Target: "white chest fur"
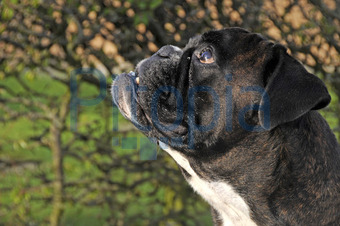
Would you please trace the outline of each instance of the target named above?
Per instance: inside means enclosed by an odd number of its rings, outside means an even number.
[[[214,209],[218,211],[222,219],[224,225],[257,225],[251,220],[248,206],[239,194],[235,192],[235,191],[231,185],[225,182],[211,182],[204,180],[197,175],[191,167],[189,161],[182,154],[175,150],[169,147],[165,143],[160,142],[160,147],[164,150],[184,169],[192,176],[188,180],[188,182],[198,194],[200,194]]]

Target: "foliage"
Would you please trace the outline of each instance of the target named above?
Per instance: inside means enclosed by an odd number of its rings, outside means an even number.
[[[201,0],[171,1],[153,0],[143,1],[129,0],[125,1],[111,0],[96,1],[71,0],[33,0],[5,0],[0,3],[1,20],[0,25],[0,157],[0,224],[11,225],[41,224],[64,225],[210,225],[209,206],[195,194],[184,181],[173,160],[158,150],[157,161],[140,161],[139,154],[144,137],[135,130],[132,125],[119,116],[119,131],[113,130],[115,123],[113,116],[117,115],[117,109],[113,108],[109,95],[95,106],[78,108],[77,132],[70,129],[70,75],[73,70],[79,68],[98,68],[106,77],[108,85],[112,79],[110,75],[131,70],[138,61],[150,55],[167,43],[183,47],[192,36],[210,29],[234,26],[241,26],[264,35],[287,46],[292,54],[326,82],[331,91],[333,102],[323,113],[339,137],[340,57],[340,5],[339,1],[329,0],[294,1],[290,0],[281,1]],[[78,96],[85,99],[94,98],[99,94],[99,82],[94,76],[83,74],[78,78]]]

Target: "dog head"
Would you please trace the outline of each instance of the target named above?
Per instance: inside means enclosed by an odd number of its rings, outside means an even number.
[[[148,137],[165,142],[179,150],[190,151],[208,148],[223,139],[227,143],[236,142],[251,132],[260,132],[273,129],[283,124],[297,119],[311,110],[315,110],[327,106],[330,101],[330,97],[326,88],[322,81],[315,76],[307,72],[299,62],[286,53],[286,48],[279,44],[274,44],[260,35],[252,33],[240,28],[230,28],[222,30],[211,31],[191,39],[183,49],[169,45],[163,47],[149,58],[142,60],[137,66],[134,72],[121,74],[114,80],[112,88],[113,100],[124,116],[130,120]]]

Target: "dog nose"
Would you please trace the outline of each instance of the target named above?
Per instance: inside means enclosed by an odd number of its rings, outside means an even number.
[[[178,47],[170,45],[165,45],[167,46],[163,46],[161,49],[160,48],[156,54],[161,57],[164,58],[170,58],[175,55],[180,55],[182,52],[182,50]]]

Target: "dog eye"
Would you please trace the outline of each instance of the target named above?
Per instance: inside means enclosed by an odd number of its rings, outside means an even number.
[[[199,56],[199,59],[201,63],[209,64],[214,62],[214,58],[213,58],[211,50],[207,49],[209,50],[203,50]]]

